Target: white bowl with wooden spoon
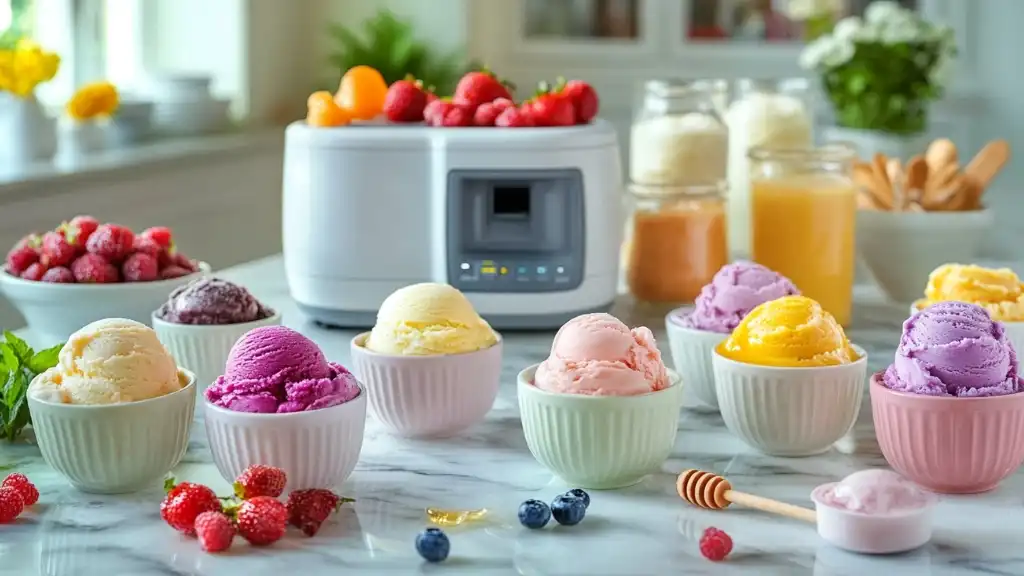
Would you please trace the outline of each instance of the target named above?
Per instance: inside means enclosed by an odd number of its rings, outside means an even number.
[[[903,167],[898,160],[876,155],[871,162],[857,164],[854,168],[854,178],[858,186],[857,248],[862,262],[886,295],[895,302],[909,303],[918,298],[930,272],[939,265],[949,262],[968,262],[974,260],[994,220],[994,214],[981,203],[982,194],[1009,159],[1009,148],[1005,140],[993,141],[986,145],[964,169],[960,169],[956,148],[950,140],[941,139],[933,142],[925,156],[914,156]]]

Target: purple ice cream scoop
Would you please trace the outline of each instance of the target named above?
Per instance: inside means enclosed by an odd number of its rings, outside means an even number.
[[[319,347],[312,341],[295,331],[282,326],[267,326],[250,330],[238,340],[230,351],[225,372],[205,392],[207,399],[216,406],[236,411],[262,413],[280,413],[322,409],[347,402],[357,397],[360,391],[354,375],[339,364],[328,362]]]
[[[914,314],[903,323],[903,331],[893,364],[884,372],[882,379],[885,386],[896,391],[935,396],[975,397],[1005,395],[1024,391],[1024,383],[1019,376],[1019,364],[1015,350],[1005,334],[1003,324],[992,320],[985,308],[972,304],[952,301],[936,303]]]
[[[179,324],[208,325],[221,325],[251,322],[264,319],[273,315],[274,311],[264,306],[245,288],[225,280],[214,278],[202,278],[173,290],[168,299],[157,312],[157,317],[167,322]]]
[[[695,302],[695,307],[672,318],[687,328],[729,334],[750,311],[762,303],[791,295],[800,295],[799,291],[789,279],[761,265],[745,261],[739,261],[724,266],[716,273],[711,282],[703,287]]]

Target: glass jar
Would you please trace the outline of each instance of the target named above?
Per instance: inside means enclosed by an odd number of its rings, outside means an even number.
[[[673,81],[655,80],[646,83],[642,103],[638,110],[632,126],[630,148],[630,179],[633,183],[649,186],[666,186],[717,185],[726,175],[728,148],[728,132],[721,115],[728,97],[728,82],[721,80]]]
[[[786,149],[756,148],[749,151],[752,206],[752,259],[790,278],[804,295],[816,300],[844,326],[850,322],[855,263],[856,189],[850,172],[857,153],[851,146],[832,144],[819,148]]]
[[[631,294],[640,302],[663,304],[691,303],[719,269],[727,263],[726,220],[723,184],[719,185],[679,187],[671,189],[660,187],[652,188],[634,184],[628,188],[629,216],[624,254],[627,286]]]
[[[807,148],[813,146],[813,100],[809,83],[804,79],[791,78],[778,80],[761,80],[745,79],[737,81],[734,99],[725,116],[730,135],[728,156],[729,208],[729,247],[734,258],[749,258],[751,251],[751,215],[749,150],[754,147],[771,148]]]

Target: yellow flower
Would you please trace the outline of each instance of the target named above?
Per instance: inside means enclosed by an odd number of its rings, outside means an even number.
[[[119,95],[116,87],[108,82],[98,82],[85,85],[79,89],[67,104],[66,109],[69,116],[76,120],[88,120],[103,116],[109,116],[116,112],[119,105]]]
[[[45,51],[38,45],[30,41],[22,39],[13,49],[0,50],[0,91],[6,91],[20,97],[25,97],[31,94],[39,84],[52,80],[59,70],[60,59],[57,54]]]

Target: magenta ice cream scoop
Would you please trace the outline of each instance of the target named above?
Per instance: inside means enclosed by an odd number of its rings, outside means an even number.
[[[265,326],[247,332],[231,349],[225,371],[206,391],[206,397],[213,404],[230,410],[261,413],[292,412],[321,409],[347,402],[359,395],[359,388],[354,375],[339,364],[328,362],[319,347],[312,341],[295,331],[282,326]]]
[[[903,331],[893,364],[884,372],[882,380],[885,386],[896,391],[937,396],[975,397],[1005,395],[1024,391],[1024,384],[1019,375],[1019,364],[1015,350],[1005,334],[1003,324],[992,320],[985,308],[972,304],[952,301],[936,303],[914,314],[903,323]]]
[[[684,326],[693,329],[722,333],[730,333],[752,309],[765,302],[786,296],[801,294],[795,285],[787,278],[761,265],[745,261],[739,261],[722,267],[715,275],[710,283],[704,286],[696,300],[694,308],[673,318]]]
[[[273,315],[274,311],[264,306],[244,287],[218,278],[200,278],[173,291],[166,302],[157,312],[157,317],[165,321],[178,324],[215,325],[237,324],[265,319]]]

